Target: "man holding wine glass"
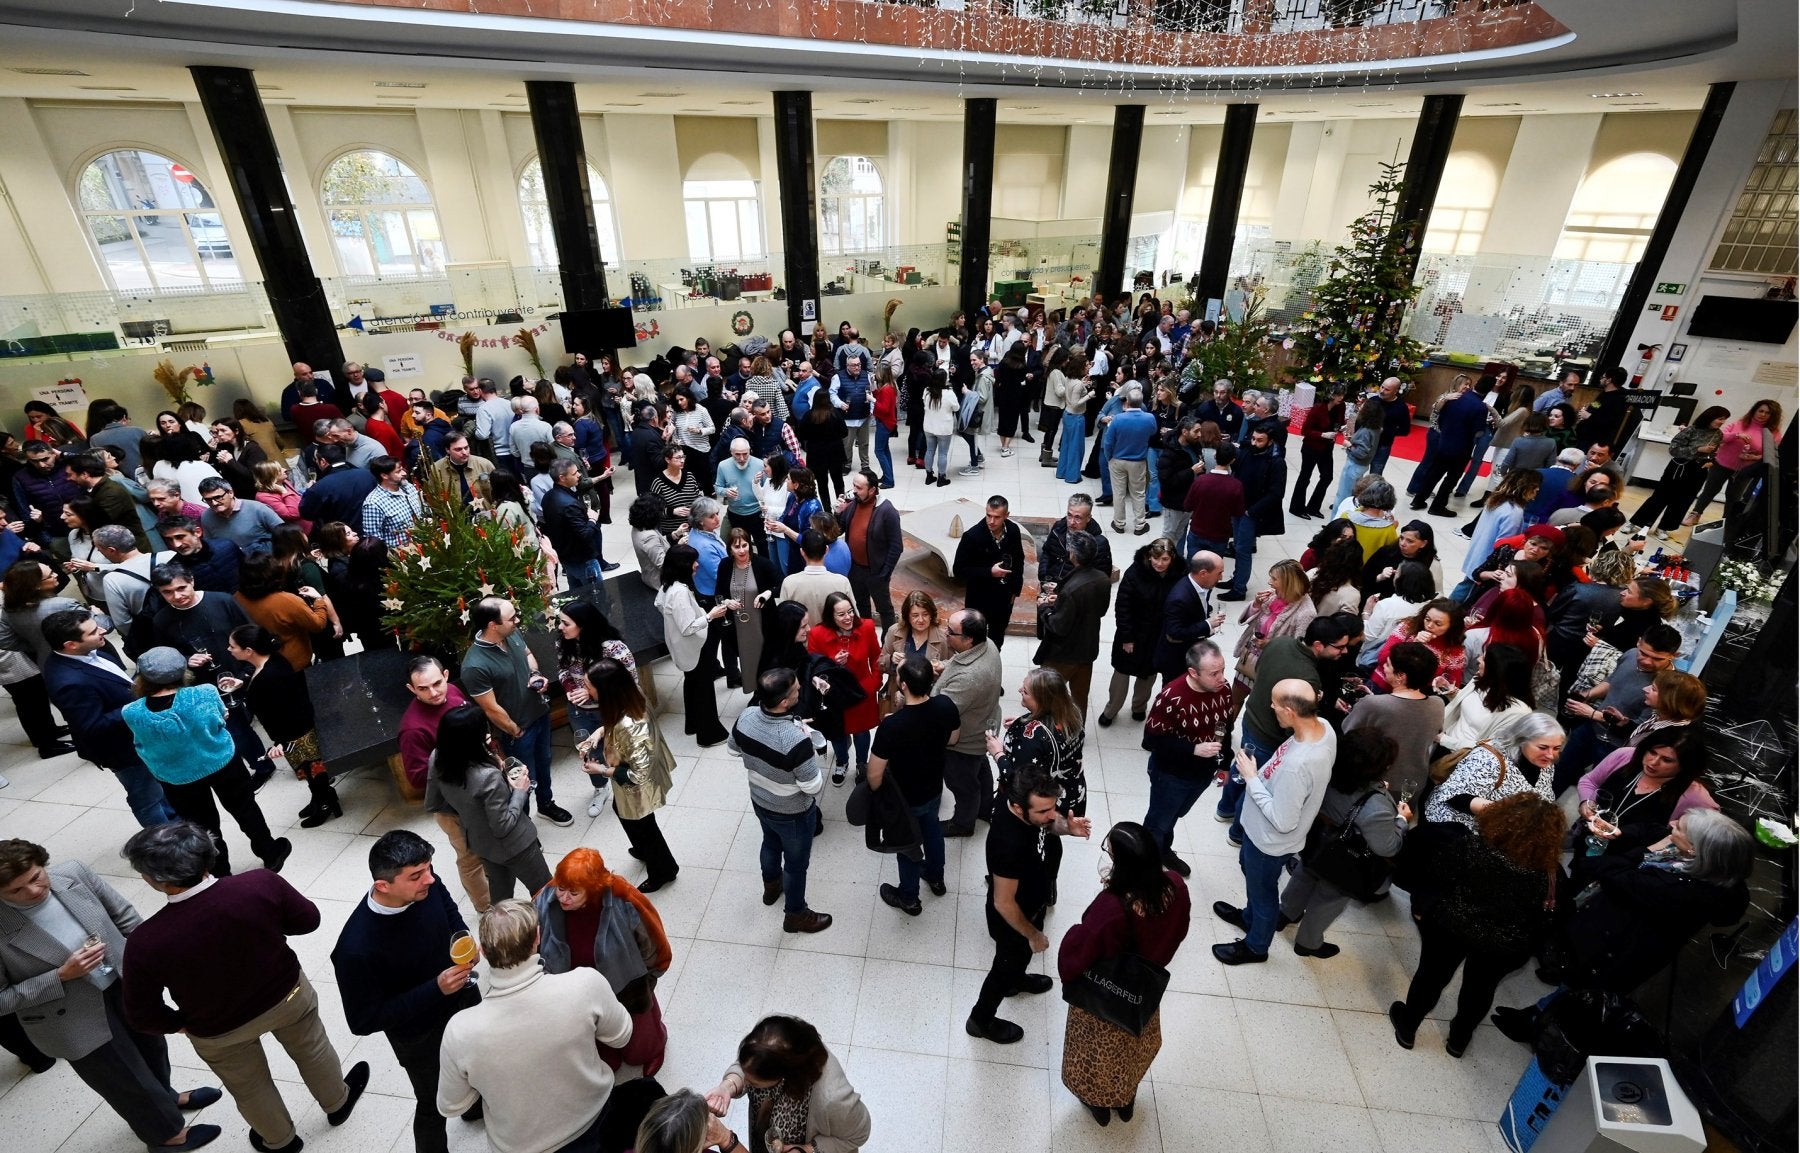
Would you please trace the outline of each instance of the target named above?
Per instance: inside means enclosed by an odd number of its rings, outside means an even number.
[[[1192,868],[1172,849],[1175,825],[1188,814],[1208,786],[1229,764],[1233,695],[1227,680],[1225,658],[1216,643],[1203,639],[1187,648],[1185,675],[1168,681],[1147,713],[1142,746],[1151,753],[1147,771],[1151,782],[1144,824],[1160,845],[1165,866],[1186,877]]]
[[[415,1098],[413,1137],[418,1153],[446,1153],[446,1119],[436,1108],[440,1048],[445,1027],[453,1015],[480,1002],[473,969],[480,953],[447,888],[437,882],[432,866],[433,846],[418,834],[403,829],[386,832],[369,850],[372,885],[366,898],[353,909],[331,955],[347,1022],[355,1035],[385,1034],[412,1087]],[[472,1122],[483,1116],[480,1100],[460,1115]]]

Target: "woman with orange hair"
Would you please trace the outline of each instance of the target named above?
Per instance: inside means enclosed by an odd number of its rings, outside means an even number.
[[[584,847],[572,850],[559,863],[550,882],[535,895],[540,937],[538,952],[545,972],[556,974],[587,966],[605,975],[615,995],[632,1017],[632,1035],[622,1049],[599,1045],[600,1057],[615,1071],[623,1064],[641,1066],[645,1076],[653,1075],[663,1064],[668,1036],[654,991],[658,978],[667,972],[673,956],[660,916],[646,895],[607,868],[599,851]]]

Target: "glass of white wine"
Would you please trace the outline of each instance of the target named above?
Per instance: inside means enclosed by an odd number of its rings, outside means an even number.
[[[450,956],[453,964],[461,966],[473,964],[477,958],[478,952],[476,943],[471,933],[465,929],[452,934],[450,945]]]
[[[93,973],[100,975],[110,975],[115,971],[113,966],[103,958],[100,963],[94,968]],[[102,939],[96,934],[89,934],[83,942],[83,948],[91,948],[102,945]]]

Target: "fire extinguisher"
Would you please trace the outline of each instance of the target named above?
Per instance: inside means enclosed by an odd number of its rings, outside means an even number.
[[[1657,344],[1638,346],[1642,355],[1633,373],[1628,387],[1635,389],[1641,385],[1655,356],[1660,350],[1663,345]]]

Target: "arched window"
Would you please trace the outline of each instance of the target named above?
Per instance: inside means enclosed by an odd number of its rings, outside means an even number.
[[[1497,191],[1497,179],[1492,164],[1482,156],[1464,153],[1451,155],[1448,159],[1421,246],[1424,251],[1474,256],[1478,252]]]
[[[519,196],[532,266],[555,266],[558,262],[556,242],[551,222],[540,160],[534,157],[525,167],[519,178]],[[610,266],[617,266],[619,258],[616,230],[608,187],[598,170],[589,163],[587,171],[596,224],[598,228],[603,262]]]
[[[821,174],[820,208],[821,252],[827,255],[875,250],[883,247],[885,242],[883,180],[873,161],[865,156],[837,156],[826,163]]]
[[[78,188],[79,207],[106,274],[115,291],[132,291],[202,287],[241,281],[241,274],[221,217],[207,189],[191,171],[160,154],[135,149],[110,152],[95,159],[82,172]]]
[[[747,179],[709,180],[684,180],[683,187],[685,219],[691,260],[703,263],[765,257],[760,198],[757,182]]]
[[[1676,161],[1660,154],[1644,152],[1621,156],[1605,163],[1586,177],[1573,200],[1554,254],[1556,258],[1628,264],[1639,261],[1677,169]]]
[[[336,244],[341,268],[345,275],[414,275],[442,273],[448,255],[430,192],[423,179],[408,165],[388,153],[362,149],[339,157],[326,169],[321,194]]]

